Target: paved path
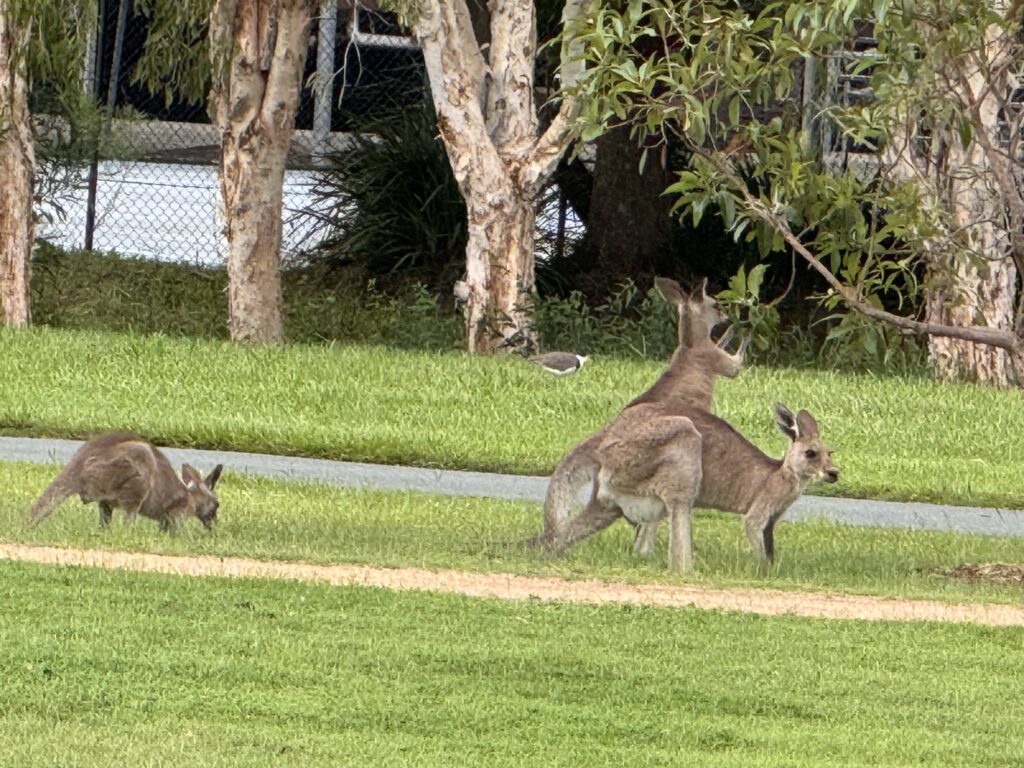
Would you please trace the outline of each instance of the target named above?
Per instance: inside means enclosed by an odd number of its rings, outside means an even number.
[[[163,448],[173,463],[189,462],[202,469],[221,463],[232,471],[296,480],[311,480],[346,486],[392,490],[415,490],[442,494],[512,499],[539,502],[543,500],[548,478],[475,472],[417,468],[227,451],[215,451]],[[983,534],[1024,536],[1024,511],[991,508],[804,496],[786,514],[786,520],[805,520],[821,518],[848,524],[966,532]],[[68,440],[10,437],[0,437],[0,459],[29,461],[42,463],[65,462],[82,443]]]

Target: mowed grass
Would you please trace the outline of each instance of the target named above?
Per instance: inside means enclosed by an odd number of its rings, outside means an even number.
[[[0,562],[0,653],[5,673],[0,692],[0,764],[14,766],[292,766],[737,766],[1015,766],[1024,762],[1024,689],[1013,682],[1024,663],[1021,630],[919,623],[862,623],[649,608],[512,602],[269,581],[201,579]]]
[[[597,428],[658,377],[662,364],[598,358],[573,377],[555,378],[514,357],[476,358],[457,353],[435,354],[350,346],[243,347],[217,341],[39,329],[0,332],[0,432],[80,437],[130,427],[163,444],[231,448],[393,463],[545,474],[574,442]],[[840,484],[813,492],[884,498],[934,500],[1018,508],[1024,506],[1024,408],[1020,392],[911,379],[753,368],[733,381],[719,381],[715,409],[769,454],[780,456],[786,442],[774,427],[770,408],[775,401],[812,411],[842,471]]]
[[[621,522],[560,557],[547,556],[520,543],[540,530],[541,509],[538,504],[404,492],[368,491],[313,484],[284,482],[226,473],[217,489],[222,503],[217,529],[210,533],[191,520],[175,536],[160,535],[154,522],[143,520],[125,527],[118,517],[108,530],[99,528],[95,505],[84,506],[74,497],[36,528],[27,528],[24,513],[56,472],[56,467],[0,462],[0,539],[43,544],[180,554],[227,555],[324,563],[343,562],[385,566],[412,566],[640,582],[744,585],[964,601],[1022,602],[1022,586],[975,583],[943,577],[937,572],[962,563],[1024,562],[1024,538],[978,536],[839,525],[827,522],[782,523],[776,537],[778,561],[769,574],[760,574],[737,516],[719,513],[699,513],[694,528],[697,569],[685,578],[668,574],[664,525],[655,555],[647,561],[631,552],[631,529]]]

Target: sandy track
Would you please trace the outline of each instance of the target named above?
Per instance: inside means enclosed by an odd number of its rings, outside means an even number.
[[[341,585],[371,586],[397,590],[417,590],[514,600],[537,599],[591,604],[614,603],[736,611],[766,615],[791,615],[839,619],[965,622],[993,626],[1024,626],[1024,607],[1000,604],[950,604],[927,600],[900,600],[866,596],[756,589],[621,583],[416,568],[390,568],[345,564],[321,565],[231,557],[199,556],[178,556],[0,543],[0,558],[48,564],[83,566],[181,575],[285,579]]]

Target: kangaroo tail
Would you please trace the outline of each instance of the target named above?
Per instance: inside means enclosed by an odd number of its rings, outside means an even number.
[[[65,472],[61,471],[44,491],[28,512],[28,524],[37,525],[44,519],[65,499],[74,492],[67,485]]]
[[[603,436],[599,433],[580,443],[564,456],[557,466],[549,483],[544,505],[542,533],[529,543],[555,549],[560,548],[564,540],[570,517],[580,489],[595,479],[599,466],[595,451],[600,444]]]

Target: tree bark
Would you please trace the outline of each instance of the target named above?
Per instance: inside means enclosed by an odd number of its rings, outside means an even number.
[[[1017,272],[1012,260],[1005,254],[1006,245],[991,226],[975,226],[975,247],[989,254],[990,260],[979,266],[966,262],[961,258],[941,260],[942,277],[927,295],[927,321],[935,323],[968,327],[981,326],[1012,332],[1017,288]],[[1010,385],[1016,378],[1010,352],[1005,349],[951,337],[929,336],[928,341],[929,355],[935,374],[944,379],[968,378],[1002,387]],[[986,203],[984,190],[965,190],[963,196],[969,207],[957,206],[958,220],[965,224],[972,220],[964,218],[968,208],[978,208]]]
[[[1013,226],[1007,218],[1009,201],[998,187],[998,166],[1010,158],[1005,153],[989,151],[998,133],[999,89],[1009,94],[1011,86],[997,78],[995,83],[987,81],[985,68],[974,67],[969,73],[961,70],[946,76],[952,91],[969,109],[976,138],[965,150],[963,143],[950,135],[940,151],[942,158],[933,165],[938,191],[952,219],[950,230],[961,234],[949,238],[950,247],[959,249],[956,253],[937,253],[934,265],[938,277],[926,297],[928,321],[948,325],[981,326],[1013,332],[1017,299],[1017,270],[1011,255]],[[945,379],[968,377],[1004,388],[1015,380],[1013,361],[1008,350],[954,338],[931,336],[928,341],[930,357],[935,374]],[[1003,31],[992,29],[980,58],[990,63],[999,57],[998,50],[1003,44]]]
[[[283,341],[282,299],[279,267],[282,232],[282,189],[286,159],[294,126],[308,44],[307,31],[317,0],[217,0],[211,14],[211,55],[213,59],[213,84],[210,96],[210,114],[221,135],[220,186],[227,249],[226,264],[229,280],[229,329],[232,340],[260,343]]]
[[[0,10],[0,178],[4,179],[0,192],[0,307],[4,324],[13,327],[25,327],[30,320],[29,289],[32,249],[34,240],[33,197],[34,148],[27,99],[27,86],[23,63],[17,53],[19,30],[5,10]]]
[[[533,0],[495,0],[491,2],[488,55],[493,66],[487,64],[465,0],[427,0],[413,27],[422,49],[441,135],[456,179],[467,206],[466,277],[455,286],[456,297],[463,302],[468,350],[479,354],[533,345],[528,304],[534,289],[534,202],[542,184],[552,173],[568,145],[569,129],[577,104],[566,98],[550,126],[540,135],[533,91],[536,41]],[[562,86],[577,79],[579,67],[571,57],[572,42],[563,43]],[[582,0],[568,0],[562,22],[582,12]]]
[[[533,254],[535,219],[533,196],[524,196],[510,183],[488,195],[473,195],[467,198],[468,230],[466,285],[477,300],[467,302],[465,318],[468,344],[471,352],[494,352],[501,346],[518,347],[532,344],[527,300],[534,286],[534,265]]]

